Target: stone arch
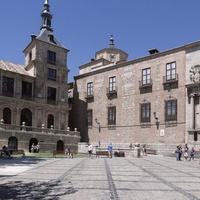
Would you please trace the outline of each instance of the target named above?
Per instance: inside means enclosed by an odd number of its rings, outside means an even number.
[[[29,152],[31,152],[31,148],[34,143],[35,147],[38,143],[38,140],[35,138],[31,138],[29,142]]]
[[[18,139],[16,137],[12,136],[10,138],[9,136],[8,143],[8,148],[15,150],[19,149],[18,148]]]
[[[58,140],[57,143],[56,150],[60,150],[63,151],[64,149],[64,142],[62,140]]]

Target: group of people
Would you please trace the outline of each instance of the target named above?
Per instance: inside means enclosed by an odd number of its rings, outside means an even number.
[[[31,153],[39,153],[40,149],[40,144],[39,143],[35,145],[35,143],[33,143],[31,147]]]
[[[113,155],[112,150],[113,152],[113,147],[112,143],[110,143],[107,148],[108,152],[109,158],[112,158],[112,153]],[[92,158],[92,154],[93,146],[90,144],[88,144],[88,150],[89,158]],[[99,142],[100,144],[100,141]]]
[[[175,152],[176,154],[176,159],[177,161],[181,161],[182,154],[182,152],[185,159],[186,160],[190,160],[188,161],[194,160],[195,151],[193,146],[191,149],[189,149],[187,144],[186,143],[183,149],[181,146],[182,145],[178,145]]]

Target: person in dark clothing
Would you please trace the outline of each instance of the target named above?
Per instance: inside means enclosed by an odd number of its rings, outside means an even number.
[[[181,161],[182,152],[182,148],[180,144],[178,154],[178,160]]]
[[[4,154],[5,154],[9,159],[11,155],[6,146],[3,146],[2,149]]]

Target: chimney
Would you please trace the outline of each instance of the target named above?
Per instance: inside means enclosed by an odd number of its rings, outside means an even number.
[[[34,34],[33,34],[31,34],[32,41],[38,36]]]
[[[155,48],[153,49],[151,49],[147,52],[151,53],[149,54],[152,55],[160,52]]]

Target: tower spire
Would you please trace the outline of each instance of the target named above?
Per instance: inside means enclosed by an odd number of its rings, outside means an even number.
[[[114,40],[113,35],[111,35],[110,40],[110,44],[108,45],[113,46],[114,46]]]
[[[44,9],[41,14],[42,20],[42,25],[40,29],[40,30],[43,29],[47,29],[49,31],[53,32],[53,30],[51,26],[51,21],[53,17],[51,13],[49,7],[50,9],[49,0],[45,0],[44,7]]]

